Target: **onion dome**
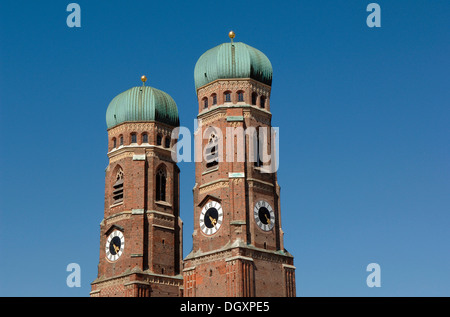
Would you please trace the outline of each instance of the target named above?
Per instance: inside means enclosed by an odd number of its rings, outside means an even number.
[[[106,121],[108,129],[125,122],[135,122],[156,121],[164,123],[175,127],[179,125],[179,117],[176,103],[170,95],[162,91],[152,87],[145,86],[146,77],[144,75],[141,79],[145,84],[139,87],[134,87],[123,92],[115,97],[110,103],[106,112]]]
[[[198,60],[195,66],[194,73],[195,87],[197,89],[205,85],[218,79],[245,78],[250,78],[271,86],[273,72],[271,63],[267,56],[259,50],[241,42],[233,42],[234,32],[230,32],[231,42],[221,44],[205,52]]]

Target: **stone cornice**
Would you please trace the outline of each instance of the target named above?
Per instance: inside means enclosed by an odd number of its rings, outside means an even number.
[[[205,124],[205,121],[210,121],[210,116],[227,117],[226,113],[227,109],[242,108],[244,112],[244,118],[252,116],[260,116],[268,118],[269,120],[272,116],[271,112],[253,105],[245,104],[233,104],[224,104],[210,107],[210,109],[204,110],[197,115],[197,119],[201,120],[202,123]],[[256,115],[252,115],[251,112],[256,112]],[[221,113],[221,115],[218,115],[217,112]]]
[[[200,264],[208,262],[219,259],[226,259],[231,258],[232,250],[238,248],[242,250],[245,255],[241,255],[246,258],[261,259],[272,262],[277,262],[286,264],[294,257],[286,251],[279,250],[275,251],[264,249],[258,248],[252,245],[246,244],[240,240],[236,240],[235,242],[229,243],[223,247],[219,249],[213,251],[205,252],[197,251],[199,252],[192,252],[185,257],[184,261],[188,261],[194,265]]]
[[[109,152],[107,154],[111,161],[114,157],[114,159],[117,160],[116,156],[122,155],[122,153],[124,157],[128,156],[132,157],[135,153],[134,150],[139,149],[144,149],[148,154],[149,150],[151,150],[161,152],[164,154],[169,154],[171,157],[171,155],[173,151],[169,148],[164,148],[163,146],[159,145],[153,145],[147,143],[143,144],[134,144],[121,146],[112,150]]]
[[[179,283],[183,283],[183,277],[180,275],[172,276],[157,274],[150,271],[143,271],[136,269],[126,271],[120,275],[108,278],[99,277],[91,283],[91,285],[100,284],[104,287],[106,287],[117,284],[133,284],[134,281],[129,281],[129,277],[132,275],[139,275],[144,281],[135,281],[141,283],[153,283],[173,285],[179,285]],[[95,291],[101,290],[101,288],[97,290]]]
[[[199,186],[199,194],[202,194],[209,191],[219,188],[224,188],[229,186],[229,180],[224,178],[221,178]]]

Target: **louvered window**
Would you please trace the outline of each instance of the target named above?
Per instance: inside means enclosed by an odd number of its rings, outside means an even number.
[[[206,162],[207,160],[206,167],[209,168],[213,167],[217,165],[218,165],[218,138],[214,135],[216,134],[211,134],[208,144],[206,149],[208,152],[206,156]]]
[[[124,182],[123,177],[123,173],[122,169],[120,169],[116,177],[116,181],[113,186],[113,203],[118,203],[123,201],[123,188]]]

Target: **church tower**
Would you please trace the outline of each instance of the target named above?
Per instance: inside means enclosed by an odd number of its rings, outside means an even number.
[[[272,79],[272,66],[268,58],[259,50],[240,42],[234,42],[234,33],[230,32],[231,42],[221,44],[205,52],[197,61],[194,72],[195,85],[198,99],[198,128],[196,132],[196,151],[194,198],[194,219],[193,248],[183,261],[184,296],[195,297],[212,296],[235,297],[247,296],[268,297],[295,296],[295,269],[292,255],[284,248],[281,221],[280,188],[277,181],[275,148],[276,132],[271,125],[270,99]]]
[[[171,147],[177,142],[172,136],[172,130],[179,125],[178,109],[175,102],[167,93],[145,85],[146,77],[142,76],[143,85],[132,88],[118,95],[110,102],[106,114],[108,133],[108,153],[109,163],[105,172],[105,194],[104,217],[100,224],[100,255],[97,279],[91,283],[91,296],[151,297],[158,296],[182,296],[182,223],[179,213],[179,169],[172,157]]]

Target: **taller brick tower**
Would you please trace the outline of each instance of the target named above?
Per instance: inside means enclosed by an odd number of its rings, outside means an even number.
[[[268,58],[260,51],[246,44],[233,41],[234,33],[230,32],[231,41],[217,46],[204,53],[196,63],[194,75],[199,107],[196,153],[204,158],[195,166],[193,248],[184,260],[184,296],[270,296],[295,296],[295,269],[292,256],[284,248],[281,224],[280,192],[275,165],[274,145],[271,136],[270,98],[272,79],[272,67]],[[272,152],[268,161],[262,154]],[[263,130],[268,131],[268,138],[261,135]]]
[[[179,170],[171,155],[171,147],[177,141],[170,138],[172,130],[179,125],[178,111],[174,100],[166,93],[154,88],[145,86],[146,77],[142,76],[143,86],[131,88],[115,97],[108,106],[106,117],[108,132],[108,150],[109,164],[106,169],[104,217],[100,224],[100,255],[97,278],[92,284],[91,296],[147,297],[152,296],[182,296],[182,223],[179,216]]]

